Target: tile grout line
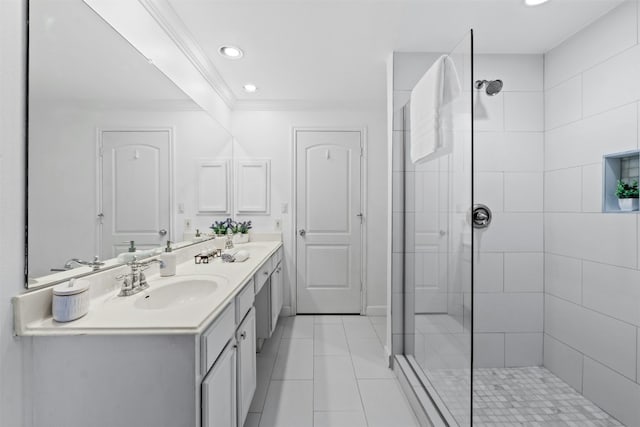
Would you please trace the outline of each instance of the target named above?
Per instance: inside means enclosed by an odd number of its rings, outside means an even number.
[[[353,361],[352,349],[348,339],[346,339],[347,344],[349,352],[349,357],[353,371],[355,383],[358,390],[358,394],[360,399],[360,402],[362,409],[363,416],[365,420],[365,425],[368,427],[369,423],[363,400],[361,391],[360,386],[356,372],[355,365]],[[345,336],[346,337],[346,329],[344,323],[344,319],[341,318],[341,322]]]
[[[264,401],[261,406],[261,411],[259,412],[259,416],[258,427],[260,427],[261,422],[267,399],[269,395],[269,391],[271,387],[273,379],[273,372],[274,372],[280,350],[281,345],[284,334],[284,330],[285,326],[281,325],[282,331],[279,337],[277,345],[277,350],[274,359],[273,365],[267,383],[267,390]],[[263,347],[264,349],[264,342]]]

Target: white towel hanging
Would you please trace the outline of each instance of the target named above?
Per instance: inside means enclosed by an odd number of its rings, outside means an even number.
[[[410,153],[412,162],[416,163],[425,159],[443,147],[445,143],[442,130],[445,121],[451,121],[450,117],[445,116],[443,108],[449,105],[460,95],[461,89],[453,60],[447,55],[441,55],[429,69],[416,85],[411,94],[410,118],[411,122],[411,146]]]

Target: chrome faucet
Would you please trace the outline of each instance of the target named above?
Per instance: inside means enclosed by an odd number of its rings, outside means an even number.
[[[122,286],[118,296],[130,296],[138,293],[148,288],[149,288],[145,275],[143,271],[150,267],[150,264],[156,262],[162,265],[162,261],[158,259],[152,259],[144,262],[138,261],[136,257],[132,261],[126,264],[131,268],[129,273],[117,276],[115,280],[123,280]]]
[[[73,258],[69,260],[65,263],[64,268],[66,270],[72,269],[74,263],[80,265],[92,267],[93,271],[97,271],[100,267],[105,265],[105,263],[100,261],[98,256],[96,254],[93,261],[85,261],[78,258]]]
[[[226,250],[235,248],[234,247],[233,240],[233,234],[232,230],[228,228],[226,234],[225,248]]]

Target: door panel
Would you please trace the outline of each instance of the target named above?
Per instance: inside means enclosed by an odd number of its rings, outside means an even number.
[[[202,427],[237,427],[236,386],[236,347],[230,342],[202,382],[202,392],[201,396],[202,402]]]
[[[361,133],[356,131],[296,131],[297,223],[297,313],[361,313],[361,279],[362,257],[361,238],[362,232],[361,207]]]
[[[165,240],[169,239],[170,221],[170,135],[168,131],[102,131],[102,258],[110,258],[127,249],[127,241],[134,240],[138,249],[161,246]]]
[[[278,264],[275,270],[271,276],[271,332],[273,333],[277,325],[278,320],[283,304],[283,279],[282,264]]]
[[[352,273],[349,267],[354,265],[350,261],[350,245],[307,245],[307,253],[306,266],[307,264],[306,284],[307,288],[349,288]],[[326,267],[331,265],[331,269]]]
[[[238,397],[238,425],[243,426],[247,416],[256,388],[257,381],[256,352],[256,323],[255,308],[251,309],[239,327],[237,335],[238,347],[238,374],[237,383],[239,388],[237,393]]]

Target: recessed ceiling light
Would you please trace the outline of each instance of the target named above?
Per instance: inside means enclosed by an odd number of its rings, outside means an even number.
[[[255,93],[258,89],[256,85],[249,83],[248,83],[243,86],[244,91],[248,93]]]
[[[219,48],[219,54],[223,56],[224,57],[231,59],[238,59],[242,58],[243,54],[243,52],[240,48],[233,46],[228,45],[224,45]]]
[[[548,0],[525,0],[525,4],[528,6],[537,6],[547,2]]]

